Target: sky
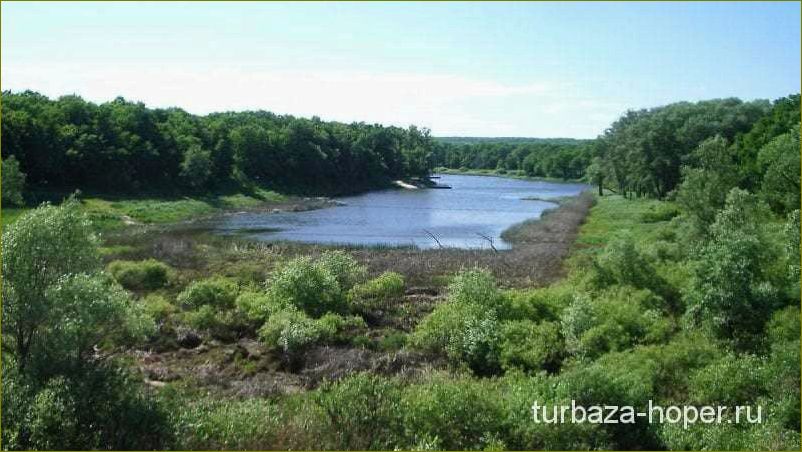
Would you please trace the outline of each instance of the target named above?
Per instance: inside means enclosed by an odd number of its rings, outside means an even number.
[[[120,96],[154,107],[179,107],[196,114],[234,110],[260,110],[347,122],[360,121],[390,125],[430,127],[434,136],[494,136],[595,138],[626,110],[654,107],[677,101],[729,97],[774,99],[800,91],[800,2],[553,2],[221,2],[1,2],[0,85],[3,90],[34,90],[51,97],[74,93],[94,102],[105,102]]]

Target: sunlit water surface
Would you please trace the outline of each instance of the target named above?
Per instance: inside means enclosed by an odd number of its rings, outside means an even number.
[[[433,189],[413,190],[391,189],[336,199],[344,205],[312,211],[272,213],[267,212],[241,213],[221,217],[212,223],[212,228],[222,233],[240,233],[250,237],[266,241],[293,241],[315,243],[356,245],[410,245],[422,248],[448,247],[465,248],[490,248],[490,242],[482,236],[491,238],[496,249],[510,248],[500,237],[504,230],[515,224],[538,217],[547,209],[555,207],[556,203],[525,198],[546,199],[577,195],[588,187],[582,184],[529,181],[497,177],[458,175],[440,175],[439,184],[448,185],[453,189]]]

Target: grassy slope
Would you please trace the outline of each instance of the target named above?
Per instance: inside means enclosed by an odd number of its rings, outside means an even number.
[[[103,230],[120,228],[127,222],[150,224],[171,223],[214,214],[225,210],[254,208],[264,203],[285,201],[287,198],[283,195],[273,191],[257,189],[253,194],[211,194],[196,196],[170,197],[147,197],[132,199],[121,199],[111,196],[94,196],[82,198],[81,201],[88,215]],[[2,227],[10,224],[31,207],[22,208],[2,208]]]

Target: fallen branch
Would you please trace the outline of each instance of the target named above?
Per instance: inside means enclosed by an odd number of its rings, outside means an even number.
[[[492,238],[487,236],[480,233],[475,233],[478,235],[489,242],[490,246],[493,251],[497,253],[498,251],[495,247]]]
[[[440,249],[443,249],[444,247],[434,234],[433,234],[429,231],[424,229],[424,233],[425,231],[437,244]]]

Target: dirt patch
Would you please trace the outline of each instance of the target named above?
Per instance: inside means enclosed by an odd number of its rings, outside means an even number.
[[[407,380],[413,380],[433,371],[447,369],[447,363],[439,358],[410,351],[382,352],[359,347],[343,346],[315,346],[306,352],[297,371],[291,372],[287,370],[282,356],[263,347],[256,341],[245,339],[231,345],[216,343],[195,348],[159,353],[136,351],[131,353],[147,385],[157,388],[163,387],[168,383],[214,392],[219,395],[239,397],[271,397],[290,394],[312,389],[327,381],[336,381],[359,372],[368,372],[397,377]]]

